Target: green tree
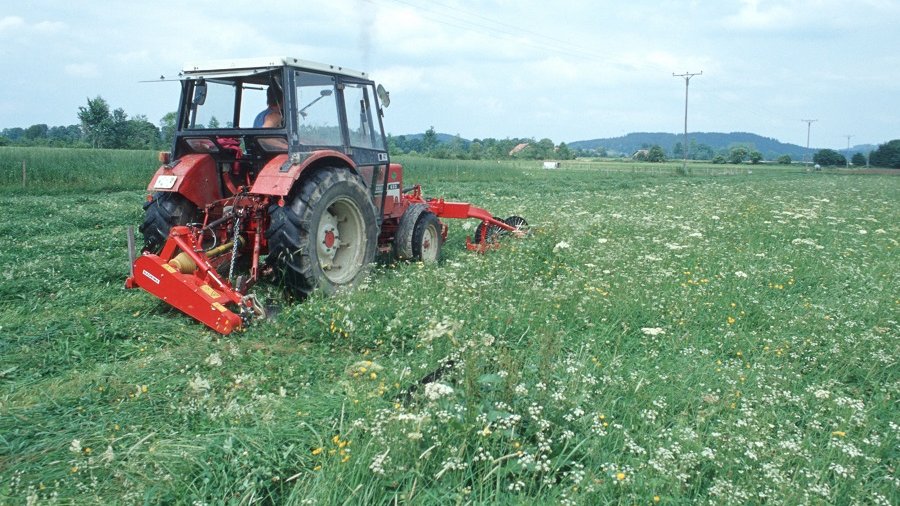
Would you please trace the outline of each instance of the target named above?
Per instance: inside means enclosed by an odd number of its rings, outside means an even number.
[[[430,126],[428,130],[426,130],[422,140],[422,152],[428,154],[434,151],[438,144],[437,136],[433,126]]]
[[[126,147],[130,149],[156,149],[160,147],[160,130],[153,124],[147,120],[146,116],[138,115],[128,122],[128,134]]]
[[[90,145],[94,148],[102,148],[108,137],[113,121],[108,104],[102,97],[98,96],[93,99],[87,98],[87,106],[80,106],[77,116],[81,123],[82,129]]]
[[[128,143],[129,133],[129,123],[128,116],[122,108],[118,108],[113,111],[111,119],[111,123],[108,129],[106,140],[104,147],[118,149],[126,148]]]
[[[776,160],[778,164],[785,165],[791,165],[792,161],[791,157],[789,155],[785,154],[780,156]]]
[[[715,155],[714,150],[708,145],[701,143],[697,145],[695,150],[693,150],[693,159],[702,160],[711,160]]]
[[[839,166],[846,165],[846,158],[835,150],[829,149],[822,149],[813,155],[813,162],[821,166]]]
[[[758,151],[755,150],[751,151],[749,155],[749,159],[752,164],[756,164],[760,163],[763,159],[763,154]]]
[[[665,152],[659,145],[654,145],[649,149],[647,157],[647,161],[655,163],[660,163],[666,161],[666,157]]]
[[[742,146],[738,146],[732,148],[729,153],[728,162],[734,164],[741,164],[749,155],[748,149]]]
[[[867,162],[866,157],[861,152],[857,152],[852,156],[851,161],[852,165],[859,167],[866,166]]]
[[[49,129],[48,125],[44,124],[37,124],[31,126],[25,130],[25,133],[24,137],[30,141],[34,141],[48,138]]]
[[[160,127],[161,143],[162,141],[163,146],[168,147],[173,145],[176,127],[177,113],[175,112],[169,112],[161,118],[159,123]]]
[[[472,141],[469,147],[469,154],[470,158],[478,160],[484,158],[484,147],[482,143],[477,139]]]
[[[883,144],[879,145],[877,149],[870,153],[869,160],[870,165],[878,167],[895,168],[900,168],[900,139],[896,139]]]
[[[571,160],[575,158],[575,155],[567,145],[565,142],[561,142],[557,149],[557,158],[564,160]]]

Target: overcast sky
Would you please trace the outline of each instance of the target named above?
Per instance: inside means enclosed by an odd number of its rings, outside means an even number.
[[[617,1],[448,0],[208,1],[4,0],[0,15],[0,57],[5,71],[0,83],[0,128],[76,124],[78,107],[99,95],[131,116],[144,115],[154,123],[177,106],[177,83],[139,83],[162,75],[174,76],[185,62],[257,56],[288,56],[364,70],[391,91],[392,104],[386,112],[385,128],[395,135],[422,132],[429,127],[466,138],[547,137],[558,143],[651,131],[683,132],[685,81],[672,73],[704,72],[690,80],[689,130],[715,132],[746,131],[805,146],[808,119],[819,120],[812,124],[810,147],[846,149],[849,134],[851,144],[876,144],[900,137],[900,0],[639,0]]]

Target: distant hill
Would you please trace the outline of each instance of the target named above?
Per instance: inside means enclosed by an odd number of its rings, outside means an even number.
[[[696,146],[704,145],[709,147],[713,154],[726,153],[734,146],[744,146],[760,152],[766,160],[774,160],[780,156],[787,155],[796,161],[805,159],[809,161],[820,148],[812,148],[808,150],[802,146],[781,142],[776,139],[745,132],[720,133],[716,132],[693,132],[688,134],[690,142]],[[678,134],[659,132],[637,132],[618,137],[576,141],[566,143],[570,149],[591,151],[603,148],[612,156],[630,156],[638,150],[657,145],[663,148],[669,157],[674,157],[673,152],[676,144],[683,142],[683,134]],[[878,147],[871,145],[858,145],[850,148],[850,155],[859,152],[867,154]],[[457,139],[456,135],[436,133],[438,143],[450,143]],[[424,133],[399,135],[409,141],[422,140]],[[460,139],[464,147],[468,147],[471,141],[467,139]],[[845,149],[838,149],[841,154],[845,153]]]
[[[740,145],[754,149],[762,153],[765,159],[771,160],[783,155],[789,155],[792,159],[801,160],[805,154],[809,157],[818,150],[811,148],[808,152],[805,147],[792,144],[783,143],[777,140],[746,132],[719,133],[713,132],[695,132],[688,134],[689,141],[697,145],[705,145],[710,147],[713,152],[727,151],[732,147]],[[573,149],[591,150],[604,148],[611,154],[629,155],[640,149],[659,144],[671,157],[676,143],[683,142],[683,134],[677,134],[658,132],[650,132],[631,133],[621,137],[580,141],[569,143],[569,147]]]

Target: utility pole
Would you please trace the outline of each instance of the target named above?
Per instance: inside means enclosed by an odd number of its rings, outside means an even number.
[[[809,149],[810,137],[811,123],[819,121],[816,119],[803,119],[800,121],[807,122],[808,126],[807,142],[806,147],[806,153],[804,153],[804,165],[807,153],[808,155]]]
[[[702,70],[698,73],[692,73],[686,72],[683,74],[678,74],[672,73],[673,77],[683,77],[685,80],[685,108],[684,131],[684,137],[683,152],[684,156],[682,169],[683,173],[687,173],[686,169],[687,157],[689,148],[687,130],[688,108],[688,98],[689,82],[691,78],[698,75],[702,75]]]
[[[844,135],[847,139],[847,153],[845,158],[846,164],[846,168],[848,168],[849,170],[850,164],[849,166],[850,158],[850,139],[854,136],[850,134]]]

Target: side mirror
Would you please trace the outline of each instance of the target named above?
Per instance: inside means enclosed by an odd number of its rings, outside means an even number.
[[[207,94],[207,85],[204,79],[200,79],[195,85],[194,90],[193,105],[204,105]]]
[[[384,85],[379,84],[376,91],[377,95],[382,106],[386,108],[390,105],[390,97],[389,92],[382,86]]]

